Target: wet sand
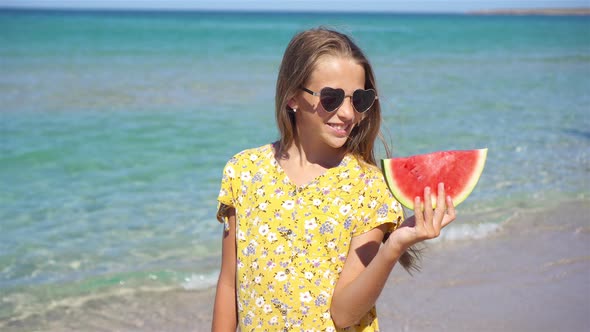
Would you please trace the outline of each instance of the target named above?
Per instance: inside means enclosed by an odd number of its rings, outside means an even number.
[[[557,209],[536,212],[518,213],[495,233],[483,239],[470,241],[433,243],[426,248],[422,271],[412,277],[400,268],[395,269],[378,302],[378,311],[382,331],[590,331],[590,201],[563,204]],[[41,316],[33,316],[23,320],[0,323],[4,331],[209,331],[214,289],[203,291],[180,290],[116,297],[89,301],[78,307],[58,307]]]

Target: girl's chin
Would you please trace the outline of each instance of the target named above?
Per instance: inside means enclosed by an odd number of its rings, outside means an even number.
[[[328,140],[327,143],[328,146],[334,149],[339,149],[341,148],[345,145],[348,138],[349,137],[344,137],[342,138],[333,138]]]

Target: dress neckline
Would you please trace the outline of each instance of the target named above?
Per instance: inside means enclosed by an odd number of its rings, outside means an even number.
[[[305,183],[301,184],[297,184],[293,181],[291,179],[282,166],[276,156],[276,152],[275,147],[276,143],[270,143],[269,146],[270,152],[272,156],[271,160],[279,174],[282,174],[286,183],[296,188],[297,191],[300,191],[315,184],[319,183],[320,180],[334,172],[336,170],[348,164],[352,157],[350,153],[346,154],[339,163],[339,164],[333,167],[325,169],[325,171],[320,174],[309,181]]]

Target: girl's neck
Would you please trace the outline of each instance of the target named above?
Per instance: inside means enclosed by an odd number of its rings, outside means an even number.
[[[334,150],[323,153],[317,149],[310,151],[306,149],[301,145],[294,142],[286,151],[286,153],[278,158],[279,164],[291,182],[297,186],[303,186],[308,184],[332,168],[339,166],[345,155],[344,150]]]
[[[327,169],[338,166],[346,154],[344,149],[335,149],[330,147],[314,145],[299,141],[296,140],[287,150],[287,154],[286,158],[289,163],[293,163],[303,168],[320,166],[321,167]]]

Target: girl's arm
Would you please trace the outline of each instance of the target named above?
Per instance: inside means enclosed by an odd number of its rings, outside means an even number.
[[[366,233],[357,236],[352,239],[347,258],[334,291],[330,308],[332,319],[337,327],[347,327],[355,324],[373,307],[385,284],[391,271],[402,254],[410,247],[419,242],[437,237],[441,229],[455,219],[455,209],[449,196],[445,198],[444,185],[438,184],[437,208],[432,210],[430,189],[426,188],[424,192],[424,205],[418,196],[415,200],[415,205],[417,209],[414,216],[408,219],[396,230],[392,233],[383,246],[379,246],[388,226],[382,225]]]
[[[215,332],[236,331],[237,325],[236,292],[236,248],[235,237],[236,233],[235,212],[235,208],[230,208],[227,212],[227,216],[229,223],[229,230],[223,232],[222,249],[222,256],[221,269],[217,285],[213,315],[212,330]]]

